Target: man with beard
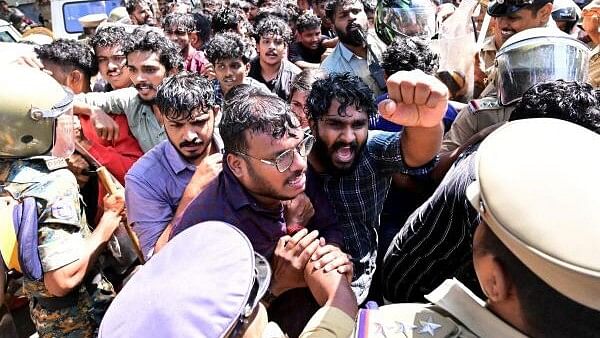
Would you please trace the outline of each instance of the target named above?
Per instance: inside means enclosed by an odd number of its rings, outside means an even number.
[[[271,260],[274,276],[270,289],[273,298],[277,297],[272,304],[275,308],[282,306],[288,310],[270,311],[282,319],[273,318],[280,324],[284,323],[284,330],[294,337],[295,330],[302,327],[318,307],[307,291],[303,271],[309,260],[318,261],[317,269],[334,270],[351,275],[351,267],[348,257],[340,248],[342,244],[342,234],[318,177],[306,177],[307,158],[315,139],[302,131],[298,121],[285,102],[268,92],[243,84],[233,89],[228,96],[220,127],[225,149],[223,171],[190,203],[178,222],[174,225],[172,236],[185,236],[185,229],[206,220],[220,220],[238,227],[250,240],[256,252]]]
[[[291,89],[292,78],[302,70],[285,58],[289,40],[291,40],[291,31],[287,23],[280,19],[275,17],[268,17],[257,24],[256,31],[256,41],[258,49],[258,57],[251,61],[249,76],[266,85],[271,91],[282,99],[288,101]]]
[[[208,61],[205,57],[203,51],[197,51],[192,45],[192,35],[196,34],[195,31],[195,22],[193,14],[181,13],[171,13],[166,15],[163,22],[163,29],[166,36],[180,48],[180,52],[184,62],[184,70],[192,72],[196,72],[203,75],[207,70]]]
[[[379,218],[394,174],[423,175],[428,174],[436,162],[443,132],[442,118],[446,110],[448,99],[448,88],[437,79],[418,70],[408,72],[399,72],[388,78],[389,98],[380,103],[380,113],[385,119],[404,126],[402,132],[394,133],[372,131],[369,136],[369,120],[375,118],[377,113],[371,91],[358,77],[347,73],[333,74],[314,83],[306,103],[306,108],[312,132],[316,139],[314,152],[309,155],[310,166],[324,179],[324,188],[342,225],[344,234],[344,244],[352,257],[355,272],[352,286],[360,303],[366,299],[375,270],[377,253]]]
[[[363,4],[360,0],[334,0],[329,2],[326,8],[327,17],[333,22],[339,41],[332,53],[322,62],[321,67],[331,73],[342,73],[347,72],[357,76],[370,88],[377,97],[386,90],[383,78],[383,71],[379,64],[385,45],[374,35],[368,31],[368,21]]]
[[[190,200],[200,191],[221,171],[222,150],[222,142],[215,127],[215,117],[220,108],[215,103],[212,85],[208,80],[196,74],[183,72],[167,79],[160,86],[157,93],[156,102],[161,113],[160,118],[166,132],[168,140],[164,140],[138,160],[126,176],[126,199],[129,222],[139,238],[143,253],[147,259],[151,256],[158,239],[170,222],[184,210]]]
[[[156,26],[157,22],[155,18],[155,14],[150,2],[146,0],[130,0],[126,2],[126,9],[132,24],[135,25],[141,25]]]
[[[134,87],[125,88],[107,93],[90,93],[77,96],[74,108],[74,113],[82,115],[102,116],[107,120],[106,128],[99,128],[99,135],[107,141],[112,142],[118,134],[118,128],[108,128],[109,123],[115,123],[106,113],[119,114],[125,114],[132,133],[136,138],[143,151],[147,152],[154,146],[164,140],[166,136],[163,127],[160,123],[160,113],[155,101],[157,87],[164,78],[179,71],[182,67],[182,59],[176,46],[161,34],[154,31],[145,31],[140,29],[134,32],[128,41],[124,42],[123,52],[126,56],[126,62]]]

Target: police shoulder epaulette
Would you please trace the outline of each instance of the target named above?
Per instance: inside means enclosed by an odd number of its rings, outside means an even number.
[[[487,110],[499,109],[501,107],[498,102],[497,98],[493,97],[486,97],[481,99],[471,100],[468,105],[468,108],[471,113],[475,113],[476,111]]]

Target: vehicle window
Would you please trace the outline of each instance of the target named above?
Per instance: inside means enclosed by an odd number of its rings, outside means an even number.
[[[122,0],[107,0],[105,1],[95,1],[73,2],[63,4],[63,20],[65,27],[65,31],[68,33],[79,33],[83,31],[82,27],[78,20],[81,17],[90,14],[106,13],[108,15],[112,9],[121,5]]]
[[[0,31],[0,42],[16,42],[16,41],[13,36],[12,36],[6,31]]]

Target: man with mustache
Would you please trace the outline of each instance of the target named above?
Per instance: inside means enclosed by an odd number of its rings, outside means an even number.
[[[318,308],[306,288],[303,270],[309,260],[318,262],[318,268],[327,271],[337,270],[350,276],[352,271],[347,255],[340,249],[342,245],[342,234],[326,196],[323,192],[318,177],[307,175],[307,156],[315,139],[311,135],[305,134],[288,104],[269,92],[247,85],[239,85],[228,94],[220,127],[225,149],[223,171],[189,205],[173,229],[172,237],[186,235],[185,229],[206,220],[218,220],[230,223],[246,234],[256,251],[270,260],[274,273],[270,289],[274,299],[272,307],[287,306],[287,310],[274,311],[270,308],[273,314],[284,318],[272,318],[280,323],[284,322],[284,330],[294,336],[289,327],[301,330],[308,319]]]
[[[144,256],[148,258],[153,254],[154,248],[160,236],[175,217],[183,211],[190,200],[200,191],[221,171],[222,150],[222,142],[215,127],[215,117],[220,108],[216,104],[211,82],[197,74],[184,72],[166,79],[160,86],[157,93],[156,102],[161,113],[160,118],[168,137],[138,160],[126,175],[126,199],[129,222],[138,236]]]
[[[363,4],[360,0],[333,0],[327,4],[326,11],[327,17],[333,22],[339,41],[332,53],[322,62],[321,67],[330,73],[342,73],[347,72],[357,76],[372,90],[376,97],[386,91],[383,76],[383,71],[379,64],[382,54],[386,47],[375,35],[368,31],[368,21]]]
[[[434,77],[419,70],[408,72],[398,72],[388,78],[389,98],[379,104],[381,115],[390,121],[404,126],[403,131],[396,133],[373,131],[369,134],[369,120],[376,118],[377,112],[372,94],[367,85],[356,76],[347,73],[333,74],[314,83],[305,106],[312,132],[316,139],[314,152],[309,155],[310,166],[324,181],[323,185],[343,228],[344,244],[352,258],[355,268],[352,286],[360,304],[366,299],[375,270],[377,254],[379,219],[394,174],[423,175],[429,173],[436,162],[443,132],[442,119],[447,108],[448,88]]]
[[[291,38],[291,30],[286,22],[276,17],[269,17],[257,23],[256,32],[256,40],[258,53],[258,57],[251,61],[249,76],[264,84],[275,94],[284,100],[288,100],[290,95],[292,78],[297,74],[300,73],[301,69],[285,58],[288,44]]]
[[[77,96],[74,106],[74,113],[82,115],[99,116],[103,117],[106,122],[104,127],[96,127],[100,136],[107,141],[112,142],[118,134],[118,128],[110,126],[115,122],[105,113],[118,114],[125,114],[132,133],[138,141],[142,151],[146,152],[165,139],[166,135],[163,127],[160,122],[160,113],[155,101],[158,86],[164,78],[181,70],[183,63],[177,47],[160,33],[138,29],[124,43],[123,50],[133,87],[116,90],[108,93],[89,93]]]
[[[130,19],[133,25],[141,25],[156,26],[157,24],[156,16],[154,11],[158,9],[153,9],[150,1],[146,0],[130,0],[125,2],[125,6]]]

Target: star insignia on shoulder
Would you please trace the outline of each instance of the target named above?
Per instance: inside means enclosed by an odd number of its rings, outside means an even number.
[[[422,334],[427,333],[431,335],[432,336],[434,336],[436,330],[442,327],[442,325],[434,323],[431,316],[429,317],[428,317],[427,321],[419,321],[420,325],[419,331],[417,332]]]

